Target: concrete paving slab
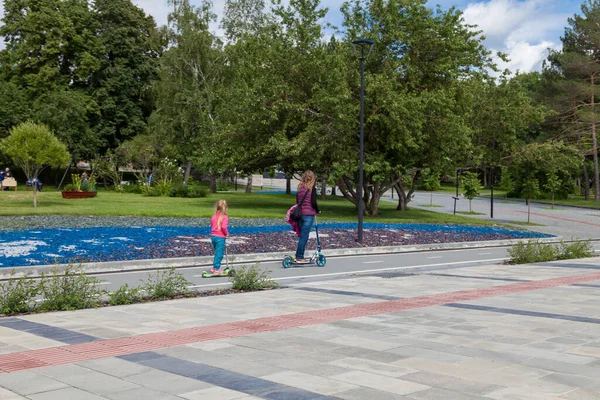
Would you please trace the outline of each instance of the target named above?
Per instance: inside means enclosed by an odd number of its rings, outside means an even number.
[[[0,387],[4,388],[19,395],[28,396],[33,394],[67,388],[69,387],[67,384],[30,371],[21,371],[13,373],[0,375]]]
[[[322,291],[279,290],[199,299],[186,299],[157,303],[30,316],[13,321],[14,328],[0,327],[0,335],[11,343],[0,342],[0,370],[24,367],[24,371],[0,373],[0,398],[15,399],[37,395],[50,399],[57,393],[88,394],[109,399],[134,399],[229,398],[296,399],[307,398],[374,399],[482,398],[495,399],[575,399],[600,398],[597,378],[600,374],[600,360],[595,352],[599,348],[600,324],[577,320],[581,317],[595,318],[599,289],[559,283],[539,290],[538,283],[419,275],[409,279],[368,276],[321,282],[303,282],[302,287],[317,287]],[[456,273],[544,282],[549,279],[568,279],[597,270],[562,267],[582,264],[574,262],[546,267],[471,266]],[[43,351],[64,348],[44,360],[54,366],[44,367],[20,358],[26,349],[18,346],[20,337],[40,340]],[[119,350],[131,345],[130,338],[139,344],[144,332],[158,333],[150,338],[157,347],[134,350],[117,357],[101,352],[113,343]],[[74,337],[69,330],[104,340],[100,350],[67,344]],[[182,346],[178,339],[234,322],[229,331],[202,336]],[[268,322],[266,332],[247,330],[258,326],[245,321],[258,318]],[[364,293],[382,296],[402,295],[405,301],[363,297]],[[84,357],[59,366],[51,363],[76,354]],[[448,308],[447,304],[484,305],[481,309]],[[506,293],[504,288],[530,284],[526,290]],[[296,318],[318,318],[298,327],[290,315]],[[211,372],[207,375],[188,378],[195,371]],[[390,309],[393,304],[409,304],[406,309]],[[600,267],[599,258],[584,263]],[[480,296],[466,301],[460,297],[466,294]],[[431,294],[417,306],[410,304]],[[1,359],[3,351],[15,359]],[[354,315],[355,310],[373,313]],[[494,289],[494,295],[479,295]],[[589,283],[600,284],[599,277]]]
[[[67,389],[62,389],[35,394],[29,396],[29,399],[34,400],[66,400],[64,399],[73,400],[105,400],[106,398],[89,392],[78,389],[72,388],[65,388]]]

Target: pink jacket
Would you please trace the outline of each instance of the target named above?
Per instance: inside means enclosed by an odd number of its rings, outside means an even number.
[[[291,218],[290,216],[292,212],[292,211],[299,205],[295,204],[287,211],[285,219],[287,223],[291,225],[292,229],[297,235],[299,238],[300,234],[300,227],[298,223],[292,219]]]
[[[221,225],[221,229],[218,229],[218,218],[220,213],[217,213],[211,217],[211,236],[214,236],[224,238],[229,235],[228,228],[228,217],[227,215],[223,215],[223,217]]]

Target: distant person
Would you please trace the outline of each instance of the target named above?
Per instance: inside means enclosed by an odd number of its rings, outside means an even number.
[[[297,190],[296,198],[296,202],[300,208],[303,216],[299,222],[300,233],[295,258],[297,263],[307,263],[310,261],[304,258],[305,249],[309,236],[310,232],[314,223],[315,217],[320,211],[317,204],[317,193],[315,187],[316,180],[315,175],[312,171],[308,170],[303,174]]]
[[[37,178],[34,179],[30,179],[29,182],[28,180],[26,186],[34,188],[34,184],[35,186],[35,190],[40,191],[42,191],[42,185],[41,181]]]
[[[228,229],[227,202],[224,200],[218,200],[215,207],[215,213],[211,218],[211,241],[213,246],[214,252],[213,268],[211,270],[211,274],[220,274],[224,273],[220,269],[223,257],[224,257],[226,243],[226,239],[229,234]]]
[[[0,190],[3,190],[3,182],[5,178],[4,172],[1,169],[0,172]]]
[[[7,166],[5,169],[4,176],[5,178],[12,177],[12,174],[9,168]]]
[[[88,176],[87,172],[84,171],[81,176],[82,183],[86,183],[87,185],[89,177]]]

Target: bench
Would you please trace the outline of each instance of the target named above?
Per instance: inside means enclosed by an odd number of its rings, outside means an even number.
[[[11,177],[6,177],[1,183],[1,185],[2,189],[7,188],[14,187],[15,192],[17,189],[17,182],[15,178]]]

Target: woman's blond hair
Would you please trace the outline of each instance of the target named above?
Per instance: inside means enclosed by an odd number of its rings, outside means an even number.
[[[315,176],[314,172],[308,170],[303,173],[303,174],[300,182],[298,186],[298,188],[303,187],[307,189],[308,190],[312,190],[315,184],[316,179]]]
[[[227,204],[226,200],[221,199],[216,202],[215,209],[215,215],[218,215],[217,224],[218,229],[220,230],[222,225],[223,216],[228,214],[227,213]]]

